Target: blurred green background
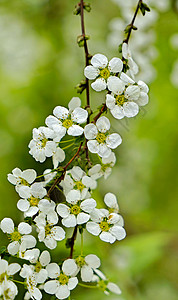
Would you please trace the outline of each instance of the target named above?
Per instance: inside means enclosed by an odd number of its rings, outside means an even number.
[[[127,231],[126,239],[113,245],[102,242],[96,237],[86,234],[85,239],[85,254],[96,253],[102,260],[102,271],[106,273],[110,280],[116,282],[122,290],[122,296],[111,295],[109,299],[134,300],[177,300],[176,281],[178,277],[177,263],[178,255],[177,223],[178,195],[177,169],[178,165],[177,152],[178,135],[177,126],[177,91],[171,84],[169,78],[172,65],[177,56],[177,52],[172,50],[168,42],[170,35],[178,31],[178,16],[171,10],[161,14],[155,28],[157,35],[156,45],[159,51],[159,55],[154,64],[157,71],[157,78],[150,86],[150,102],[138,116],[128,121],[113,121],[113,128],[123,136],[123,142],[117,152],[117,164],[107,182],[100,180],[98,190],[95,194],[96,199],[100,200],[105,193],[111,191],[117,194],[121,212],[125,220],[125,227]],[[55,0],[21,0],[7,1],[0,1],[0,158],[0,184],[1,196],[0,219],[9,216],[17,222],[22,219],[22,214],[15,208],[19,196],[14,192],[14,188],[6,179],[8,173],[17,166],[22,169],[35,168],[40,175],[45,168],[51,166],[49,160],[40,166],[28,153],[28,144],[31,138],[32,128],[42,126],[45,119],[56,105],[67,105],[71,98],[78,95],[74,88],[83,78],[84,56],[83,49],[76,44],[76,38],[80,33],[80,18],[72,14],[76,1],[72,0],[65,1]],[[110,58],[118,54],[116,48],[114,52],[106,42],[108,34],[108,24],[111,19],[119,15],[119,9],[114,3],[108,0],[91,0],[92,8],[91,13],[86,15],[87,32],[91,37],[89,47],[91,54],[99,52],[106,54]],[[106,299],[102,292],[78,288],[74,291],[72,299]],[[91,91],[93,107],[97,107],[103,100],[103,94]],[[58,257],[64,255],[64,246],[61,242],[63,248],[52,251],[52,257]],[[1,246],[7,243],[6,237],[1,232]],[[85,94],[80,97],[85,105]],[[16,299],[22,299],[23,295],[19,295]]]

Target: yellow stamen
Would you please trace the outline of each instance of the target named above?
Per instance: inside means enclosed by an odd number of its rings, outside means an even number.
[[[101,69],[100,72],[100,76],[105,79],[109,78],[110,74],[110,70],[109,72],[108,68],[103,68],[105,69]]]

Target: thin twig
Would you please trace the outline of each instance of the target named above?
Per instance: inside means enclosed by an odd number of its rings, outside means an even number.
[[[127,43],[128,44],[131,34],[132,31],[134,27],[134,23],[140,7],[140,5],[142,2],[142,0],[139,0],[137,6],[132,20],[130,24],[129,23],[130,27],[130,30],[129,28],[128,33],[126,38],[123,42]]]
[[[98,119],[106,109],[106,103],[104,103],[99,113],[93,118],[93,121],[95,124]]]
[[[75,241],[77,236],[77,232],[78,226],[77,224],[74,229],[73,234],[71,238],[71,247],[70,254],[69,258],[73,258],[74,246]]]

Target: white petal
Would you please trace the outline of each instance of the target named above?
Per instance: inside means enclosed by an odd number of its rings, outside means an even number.
[[[7,270],[7,274],[9,275],[13,275],[17,273],[21,268],[21,266],[17,263],[13,263],[9,265]]]
[[[97,128],[100,132],[104,133],[110,129],[110,122],[108,118],[104,116],[103,116],[99,118],[96,123]]]
[[[64,150],[59,147],[56,149],[56,151],[53,156],[53,158],[52,156],[54,168],[57,168],[60,162],[63,162],[65,159],[65,154]]]
[[[36,178],[37,174],[35,170],[32,169],[28,169],[22,172],[22,178],[24,178],[27,182],[31,184]]]
[[[97,187],[97,183],[96,180],[95,180],[88,176],[83,176],[82,181],[82,182],[85,186],[89,188],[94,189]]]
[[[115,99],[111,94],[107,94],[106,97],[106,105],[109,109],[113,109],[115,106]]]
[[[69,216],[70,212],[70,210],[68,206],[64,204],[58,204],[57,209],[58,214],[63,218],[65,218]]]
[[[102,232],[99,237],[100,237],[101,240],[105,242],[114,243],[116,241],[116,237],[114,237],[111,233],[107,232]]]
[[[149,98],[147,94],[144,92],[140,92],[140,95],[137,101],[136,102],[139,106],[143,106],[147,104],[149,102]]]
[[[21,239],[23,243],[25,243],[26,248],[31,248],[35,247],[36,243],[36,239],[31,235],[23,235]]]
[[[67,285],[60,285],[57,290],[56,293],[56,297],[59,299],[65,299],[69,297],[70,293],[69,289],[68,289]]]
[[[133,117],[137,115],[139,111],[139,105],[138,107],[137,103],[133,102],[126,102],[128,103],[124,103],[123,108],[124,113],[126,117]]]
[[[123,93],[125,87],[125,83],[122,80],[115,76],[110,76],[107,81],[107,85],[109,90],[113,92],[115,94],[119,95]]]
[[[24,255],[24,259],[26,259],[30,261],[30,263],[36,263],[40,254],[40,250],[36,248],[37,249],[27,250]]]
[[[118,206],[117,200],[116,196],[112,193],[107,193],[104,198],[104,201],[107,206],[111,208],[119,207]]]
[[[81,106],[81,101],[79,97],[73,97],[68,104],[69,111],[70,113],[76,108]]]
[[[107,286],[108,289],[112,292],[119,295],[122,293],[119,287],[115,284],[111,282],[109,282]]]
[[[18,225],[18,231],[22,234],[30,234],[32,230],[32,228],[28,223],[22,222]]]
[[[78,225],[86,223],[90,218],[90,215],[82,212],[78,214],[77,217],[77,223]]]
[[[46,250],[44,250],[41,254],[39,258],[39,260],[42,266],[47,266],[50,262],[51,258],[50,257],[50,253]]]
[[[94,269],[99,268],[101,263],[100,259],[95,255],[94,254],[90,254],[86,256],[85,259],[86,263],[91,267]]]
[[[80,167],[76,166],[75,166],[68,172],[70,172],[72,176],[75,181],[80,181],[82,177],[85,173]]]
[[[59,282],[55,280],[51,280],[47,282],[46,282],[44,286],[44,291],[49,294],[55,294],[59,286]]]
[[[139,79],[138,83],[137,83],[140,88],[142,92],[148,93],[149,89],[147,85],[147,84],[140,80]]]
[[[64,261],[62,267],[63,272],[68,276],[70,276],[76,272],[77,270],[77,266],[74,259],[68,259]]]
[[[66,119],[68,117],[69,113],[68,109],[64,107],[60,106],[58,106],[54,108],[53,113],[57,118],[62,119]]]
[[[54,226],[51,231],[51,232],[56,240],[59,241],[63,240],[65,237],[65,231],[63,230],[64,229],[58,226]]]
[[[120,76],[120,78],[124,83],[128,85],[129,84],[133,84],[136,82],[134,80],[129,77],[129,76],[122,72]]]
[[[66,227],[75,227],[77,223],[76,218],[74,215],[70,215],[66,218],[62,219],[62,224]]]
[[[20,245],[17,241],[13,241],[15,242],[10,243],[7,248],[7,249],[9,253],[9,254],[14,255],[16,255],[18,253]]]
[[[81,124],[86,122],[88,116],[88,112],[86,110],[79,107],[78,107],[72,112],[71,117],[71,119],[75,122]]]
[[[6,272],[8,268],[8,262],[6,260],[2,259],[0,259],[0,275]]]
[[[108,68],[109,68],[112,73],[116,73],[121,72],[123,67],[123,63],[121,59],[116,57],[112,58],[109,62]]]
[[[53,279],[57,278],[60,274],[60,270],[59,266],[55,263],[51,263],[46,267],[47,273],[48,271],[48,276],[52,279]]]
[[[52,235],[48,235],[45,239],[44,242],[46,246],[47,247],[52,250],[53,248],[54,250],[57,246],[57,243],[53,236]]]
[[[14,232],[14,224],[12,219],[10,218],[5,218],[1,221],[0,225],[1,229],[4,233],[9,233],[9,234]]]
[[[80,191],[78,190],[71,190],[67,195],[66,197],[66,201],[71,204],[76,204],[80,199]]]
[[[50,115],[46,118],[45,123],[49,128],[53,129],[53,126],[56,125],[62,124],[62,122],[55,117],[51,115]]]
[[[83,201],[82,202],[80,206],[82,210],[88,213],[90,213],[96,206],[96,201],[94,199],[90,198],[91,199],[87,199]]]
[[[81,275],[82,281],[87,282],[91,282],[93,277],[93,270],[91,269],[92,268],[86,265],[84,265],[81,269]]]
[[[124,116],[124,111],[122,106],[115,105],[115,106],[112,110],[111,108],[111,113],[113,116],[114,117],[117,119],[122,119],[125,115]]]
[[[24,186],[20,187],[20,188],[18,192],[21,198],[27,198],[25,199],[30,198],[31,194],[31,188],[27,186]]]
[[[68,135],[74,136],[78,136],[82,135],[84,130],[81,126],[77,125],[72,125],[67,131]]]
[[[24,212],[28,210],[30,206],[30,205],[29,201],[24,199],[25,200],[21,199],[17,202],[17,207],[19,210]]]
[[[92,57],[91,62],[91,63],[94,67],[105,68],[107,66],[108,62],[108,60],[106,56],[102,54],[96,54]]]
[[[12,174],[16,177],[21,177],[22,176],[22,172],[19,168],[15,168],[12,170]]]
[[[69,290],[73,290],[77,285],[78,284],[78,280],[77,277],[73,277],[69,279],[68,286]]]
[[[33,206],[29,208],[27,212],[25,212],[25,218],[26,216],[31,217],[33,216],[38,212],[39,208],[35,206]]]
[[[130,52],[128,48],[128,44],[127,43],[123,43],[122,46],[122,56],[126,59],[128,59],[128,57],[130,54]]]
[[[140,89],[139,87],[134,85],[131,85],[127,87],[125,91],[125,93],[124,93],[126,98],[131,101],[135,101],[138,100],[140,93]]]
[[[9,182],[13,184],[14,185],[18,184],[17,183],[17,179],[14,175],[10,174],[8,174],[7,178]]]
[[[37,278],[36,279],[37,283],[44,283],[48,277],[48,273],[47,270],[43,269],[41,269],[37,274]]]
[[[91,85],[91,86],[94,90],[98,92],[101,91],[102,91],[106,89],[106,82],[103,78],[99,78],[95,80]]]
[[[106,143],[109,148],[114,149],[119,146],[122,142],[122,139],[120,135],[116,133],[112,133],[114,134],[110,134],[106,139]]]
[[[85,77],[91,80],[93,80],[99,75],[99,71],[98,68],[96,68],[90,65],[91,66],[87,66],[84,70],[84,73]]]
[[[96,236],[98,236],[101,231],[99,224],[98,224],[94,222],[88,222],[86,225],[86,227],[87,231]]]
[[[84,134],[86,138],[86,139],[90,140],[95,139],[98,133],[98,131],[97,127],[93,124],[89,124],[85,126],[84,130]]]
[[[87,146],[90,152],[93,153],[98,153],[99,151],[99,143],[95,140],[90,140],[87,142]]]
[[[32,291],[31,290],[31,295],[37,300],[38,300],[42,299],[42,295],[39,289],[35,287],[34,287]]]
[[[109,156],[111,153],[111,149],[105,144],[100,144],[99,147],[98,155],[101,157],[109,157]]]
[[[120,226],[115,225],[111,228],[110,229],[109,231],[113,234],[111,235],[114,235],[115,236],[117,240],[121,240],[125,238],[126,234],[126,232],[124,228]]]

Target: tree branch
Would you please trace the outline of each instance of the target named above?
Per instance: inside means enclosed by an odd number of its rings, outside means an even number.
[[[129,28],[128,32],[126,39],[122,42],[124,42],[128,44],[131,34],[132,31],[134,27],[134,23],[140,7],[140,5],[142,2],[142,0],[139,0],[137,6],[132,20],[130,24],[129,23],[130,29]]]

